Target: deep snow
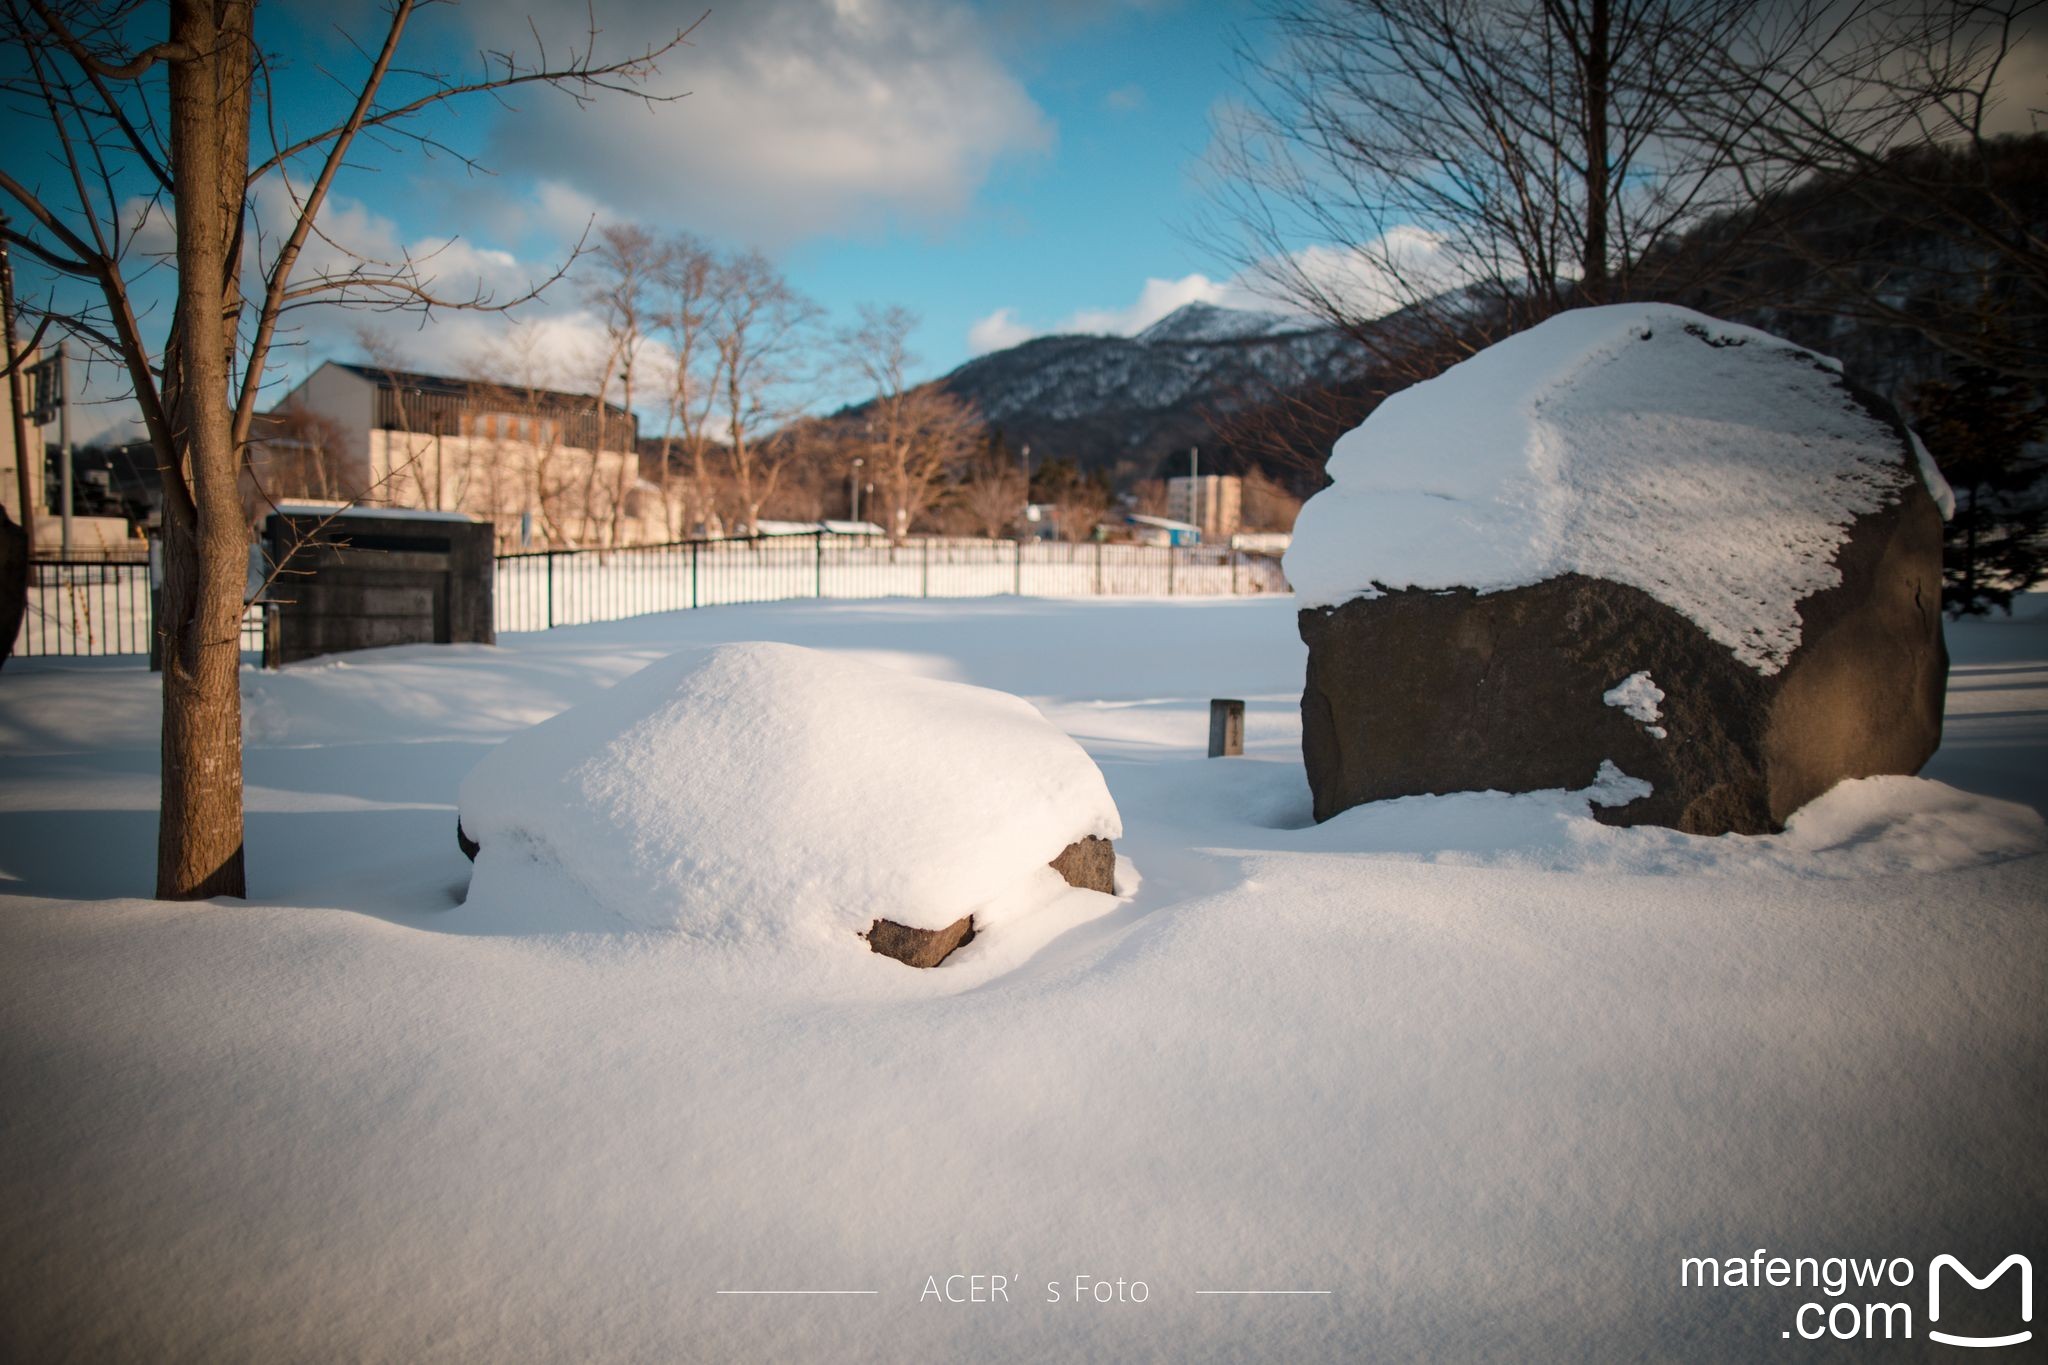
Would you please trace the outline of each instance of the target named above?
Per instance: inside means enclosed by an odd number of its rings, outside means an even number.
[[[0,1006],[0,1356],[183,1359],[1462,1359],[1811,1358],[1782,1334],[1807,1292],[1678,1289],[1679,1256],[1957,1254],[1976,1264],[2041,1247],[2048,1211],[2048,859],[2048,632],[2041,615],[1957,626],[1948,737],[1928,776],[1850,784],[1799,815],[1784,836],[1716,840],[1594,824],[1581,796],[1476,794],[1369,805],[1312,827],[1297,746],[1301,653],[1287,600],[1191,603],[1002,601],[738,607],[509,638],[502,649],[410,647],[247,675],[250,905],[129,901],[151,877],[156,681],[133,664],[9,663],[0,690]],[[674,650],[773,638],[1027,696],[1098,761],[1123,817],[1132,886],[1111,913],[916,973],[863,951],[800,961],[670,934],[541,933],[479,923],[455,909],[469,870],[451,838],[457,783],[492,745]],[[1007,1275],[1009,1304],[919,1304],[927,1275]],[[1209,697],[1247,699],[1247,757],[1203,759]],[[1146,1304],[1073,1303],[1075,1275],[1146,1280]],[[733,1297],[720,1289],[874,1289],[861,1297]],[[1327,1296],[1204,1297],[1241,1288],[1329,1289]]]
[[[1393,396],[1335,446],[1326,470],[1333,483],[1304,504],[1284,563],[1302,605],[1333,605],[1388,587],[1508,589],[1575,572],[1635,586],[1678,611],[1760,673],[1776,673],[1800,643],[1799,601],[1841,582],[1833,560],[1855,518],[1895,501],[1916,466],[1938,499],[1948,491],[1923,455],[1909,468],[1897,433],[1846,394],[1834,363],[1764,333],[1671,305],[1631,304],[1569,311],[1493,346],[1436,377]]]

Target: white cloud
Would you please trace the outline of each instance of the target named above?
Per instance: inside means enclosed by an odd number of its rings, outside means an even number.
[[[1376,317],[1425,296],[1456,287],[1461,276],[1450,250],[1441,238],[1420,228],[1397,227],[1364,248],[1308,247],[1279,260],[1264,262],[1251,273],[1267,294],[1296,295],[1303,284],[1360,317]]]
[[[1202,302],[1224,307],[1271,310],[1271,302],[1252,295],[1233,282],[1217,282],[1198,272],[1173,280],[1148,277],[1134,302],[1121,308],[1082,309],[1069,316],[1057,330],[1064,332],[1121,335],[1133,335],[1189,303]]]
[[[679,223],[710,234],[772,246],[822,234],[864,229],[895,219],[942,221],[962,211],[999,156],[1049,148],[1053,134],[1048,118],[992,52],[988,34],[971,9],[930,0],[744,0],[714,9],[692,36],[692,46],[670,55],[654,88],[689,93],[679,101],[651,106],[614,94],[581,109],[564,99],[535,94],[519,115],[501,120],[487,160],[496,170],[530,172],[621,216]],[[665,0],[623,0],[605,6],[601,54],[673,32],[680,10]],[[584,0],[546,0],[536,17],[551,52],[587,45]],[[488,6],[475,12],[479,35],[491,44],[530,48],[525,14]]]
[[[1038,335],[1035,330],[1015,319],[1013,308],[1003,307],[976,321],[968,331],[968,344],[970,353],[976,355],[1009,348]]]

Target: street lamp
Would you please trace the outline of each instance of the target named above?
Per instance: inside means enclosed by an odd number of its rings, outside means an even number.
[[[859,472],[864,465],[864,459],[857,457],[852,460],[852,471],[849,477],[851,505],[851,520],[858,525],[860,518],[860,499],[861,489]]]

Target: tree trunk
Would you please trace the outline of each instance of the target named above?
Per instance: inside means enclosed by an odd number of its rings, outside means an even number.
[[[165,400],[171,449],[158,455],[184,472],[192,500],[172,499],[165,520],[162,616],[163,712],[157,896],[176,900],[245,895],[239,685],[240,639],[248,543],[237,487],[239,456],[231,431],[233,346],[240,306],[239,263],[251,103],[253,5],[247,0],[172,0],[170,38],[193,54],[168,63],[169,118],[177,226],[178,282],[173,334],[165,355]]]
[[[1582,290],[1588,304],[1606,304],[1611,295],[1608,230],[1610,193],[1611,17],[1611,0],[1592,0],[1583,63],[1585,109],[1585,162],[1586,170],[1584,243],[1582,255]]]

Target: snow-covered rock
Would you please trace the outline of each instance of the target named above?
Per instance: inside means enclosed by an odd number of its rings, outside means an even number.
[[[1897,501],[1920,461],[1901,464],[1901,430],[1849,392],[1836,364],[1767,334],[1674,306],[1643,304],[1577,310],[1557,316],[1387,400],[1364,424],[1338,441],[1326,468],[1334,484],[1308,501],[1297,522],[1284,568],[1303,606],[1334,605],[1381,589],[1466,587],[1489,593],[1575,573],[1636,587],[1678,611],[1760,673],[1776,672],[1800,644],[1799,602],[1842,581],[1835,559],[1856,518]]]
[[[479,763],[461,786],[460,827],[478,847],[469,903],[535,918],[534,900],[578,894],[633,925],[724,941],[844,941],[882,918],[912,929],[938,930],[972,913],[982,932],[1069,892],[1049,863],[1077,839],[1120,835],[1120,819],[1099,770],[1081,747],[1018,697],[788,645],[751,642],[673,656],[502,744]]]
[[[1923,457],[1887,406],[1845,383],[1835,364],[1770,336],[1668,305],[1626,305],[1564,313],[1390,399],[1337,445],[1328,466],[1335,483],[1305,505],[1284,565],[1304,605],[1299,624],[1311,651],[1304,701],[1304,750],[1319,819],[1364,801],[1429,793],[1583,788],[1607,759],[1651,784],[1649,796],[1602,814],[1617,823],[1661,823],[1696,833],[1767,832],[1842,778],[1915,772],[1937,746],[1947,662],[1939,624],[1941,521]]]

